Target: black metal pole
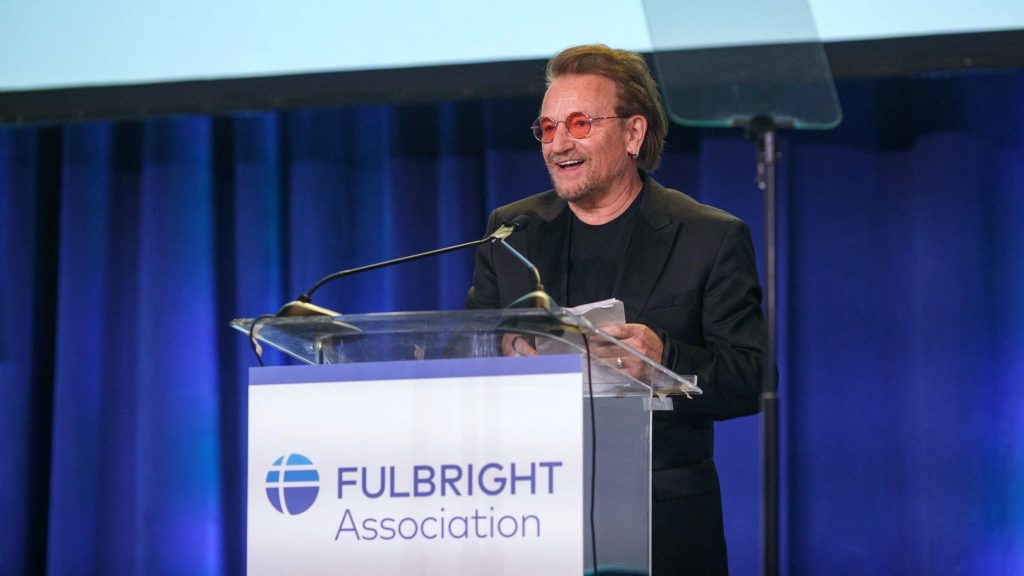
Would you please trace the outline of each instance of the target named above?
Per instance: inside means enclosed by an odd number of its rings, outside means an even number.
[[[779,468],[779,424],[776,359],[777,355],[777,296],[776,173],[778,154],[776,147],[776,126],[771,118],[760,116],[753,119],[748,127],[748,137],[756,140],[758,150],[757,173],[757,185],[764,195],[765,304],[767,337],[766,359],[761,388],[760,405],[762,417],[762,575],[767,576],[776,576],[780,573]]]

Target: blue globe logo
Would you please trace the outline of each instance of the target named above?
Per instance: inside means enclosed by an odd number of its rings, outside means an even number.
[[[316,500],[319,490],[319,475],[311,460],[300,454],[291,454],[286,457],[282,456],[275,460],[266,477],[266,491],[269,501],[278,512],[294,515],[300,514],[309,509]]]

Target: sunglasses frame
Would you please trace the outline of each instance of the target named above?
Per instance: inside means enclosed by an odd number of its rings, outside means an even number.
[[[585,113],[580,111],[575,111],[568,114],[564,121],[558,121],[546,116],[541,116],[536,119],[530,127],[535,139],[542,143],[551,143],[554,139],[554,134],[557,130],[559,124],[564,124],[568,133],[575,139],[584,139],[590,136],[594,121],[608,119],[615,119],[626,118],[623,116],[618,116],[592,117]],[[569,122],[577,115],[587,119],[587,131],[581,136],[576,136],[570,126]],[[554,123],[554,128],[551,139],[547,140],[543,140],[542,123],[545,120]]]

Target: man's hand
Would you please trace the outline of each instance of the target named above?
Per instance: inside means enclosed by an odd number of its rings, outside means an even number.
[[[664,348],[664,344],[655,332],[647,326],[642,324],[616,324],[599,326],[603,331],[621,341],[656,362],[660,363]],[[617,365],[620,357],[622,366],[631,376],[640,379],[647,374],[647,365],[637,358],[633,357],[621,356],[621,350],[610,343],[604,342],[595,342],[591,347],[593,356],[604,358],[612,365]]]

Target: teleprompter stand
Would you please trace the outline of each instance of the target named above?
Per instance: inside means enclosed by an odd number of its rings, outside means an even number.
[[[684,126],[744,129],[747,137],[757,143],[757,186],[764,194],[764,246],[765,304],[767,327],[767,364],[762,383],[762,573],[769,576],[780,574],[779,461],[779,419],[777,366],[777,225],[776,167],[780,156],[777,143],[779,129],[831,129],[840,123],[841,114],[830,70],[807,0],[783,0],[765,3],[742,2],[735,0],[643,0],[654,49],[654,59],[670,117]]]

